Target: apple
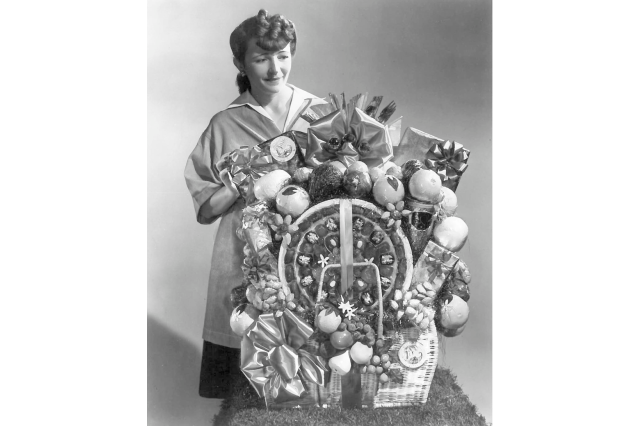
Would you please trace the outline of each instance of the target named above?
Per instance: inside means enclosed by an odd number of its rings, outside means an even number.
[[[333,357],[329,360],[329,367],[340,375],[343,376],[349,373],[351,369],[351,359],[348,351],[345,351],[340,354]]]
[[[389,175],[394,176],[401,180],[403,177],[402,169],[399,166],[395,165],[390,167],[386,170],[386,175]]]
[[[363,162],[361,161],[357,161],[347,167],[347,172],[358,171],[364,173],[368,173],[369,170],[367,165]]]
[[[430,170],[420,169],[414,173],[409,180],[409,192],[415,199],[426,202],[434,203],[439,201],[442,184],[439,176],[434,171]]]
[[[404,187],[402,183],[396,176],[387,175],[377,180],[373,187],[373,194],[375,199],[378,204],[385,206],[390,203],[395,205],[397,202],[403,200],[405,195]]]
[[[468,236],[468,227],[463,220],[454,216],[446,218],[434,227],[433,236],[435,243],[453,252],[459,251],[464,245]]]
[[[445,329],[442,334],[446,337],[453,337],[457,336],[463,332],[466,326],[466,324],[456,329]]]
[[[467,303],[458,296],[449,294],[445,296],[445,300],[440,309],[440,323],[444,329],[457,329],[465,325],[469,316],[469,308]]]
[[[245,305],[244,311],[240,312],[243,306],[239,306],[233,310],[232,314],[230,318],[230,326],[233,332],[239,336],[243,336],[245,332],[253,323],[257,319],[260,314],[260,312],[251,305]]]
[[[458,205],[457,201],[457,197],[453,191],[449,188],[443,186],[441,190],[442,196],[442,207],[445,213],[449,216],[453,216],[457,209]]]
[[[276,196],[276,210],[284,216],[290,215],[295,219],[308,209],[311,202],[309,194],[301,187],[294,185],[288,185],[281,189]]]
[[[381,177],[385,176],[386,175],[385,170],[379,167],[370,167],[368,171],[372,181],[374,183]]]
[[[372,182],[370,177],[368,171],[363,172],[355,170],[356,171],[348,171],[344,176],[343,181],[343,185],[348,194],[353,197],[357,198],[361,198],[369,194],[372,188]]]
[[[286,171],[280,170],[274,170],[264,175],[254,182],[254,194],[257,200],[262,201],[269,201],[274,200],[279,190],[286,185],[290,181],[291,177]]]
[[[351,358],[358,364],[366,364],[370,360],[373,355],[373,348],[367,346],[357,341],[350,349],[350,354]]]
[[[340,172],[344,174],[346,172],[347,168],[343,163],[337,160],[336,160],[326,163],[330,165],[331,165],[340,170]]]
[[[314,170],[308,167],[301,167],[294,172],[293,176],[293,180],[297,183],[303,183],[308,181],[310,174]]]
[[[353,342],[353,338],[351,333],[347,330],[342,331],[336,331],[331,334],[330,340],[332,345],[338,350],[345,349],[351,346]]]
[[[320,312],[316,318],[315,323],[317,328],[324,332],[329,334],[335,332],[342,321],[342,318],[332,309],[325,309]]]

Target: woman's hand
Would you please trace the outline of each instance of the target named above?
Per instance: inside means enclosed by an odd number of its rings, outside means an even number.
[[[236,185],[232,182],[231,177],[227,169],[220,172],[220,178],[224,185],[225,186],[221,188],[208,199],[200,208],[200,214],[209,219],[222,214],[228,210],[235,202],[240,195],[239,191]]]
[[[220,173],[220,178],[223,183],[225,186],[227,188],[238,196],[240,195],[236,185],[232,182],[231,176],[228,169],[223,169]]]

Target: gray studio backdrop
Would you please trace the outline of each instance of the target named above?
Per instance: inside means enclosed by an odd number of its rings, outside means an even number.
[[[182,174],[185,161],[211,117],[238,96],[234,81],[236,72],[228,44],[229,35],[236,25],[263,7],[273,13],[281,13],[296,23],[299,41],[289,82],[320,96],[344,91],[348,98],[360,92],[385,95],[384,104],[394,99],[399,107],[395,116],[403,116],[403,129],[409,126],[461,143],[471,151],[469,166],[457,191],[459,203],[458,215],[468,223],[471,237],[460,253],[472,272],[470,320],[463,334],[447,340],[439,362],[455,371],[461,385],[482,414],[491,420],[492,269],[491,220],[491,3],[487,1],[426,0],[412,1],[333,0],[313,1],[207,1],[151,0],[148,4],[148,412],[150,424],[207,424],[218,405],[197,395],[202,328],[211,252],[217,225],[198,225]]]

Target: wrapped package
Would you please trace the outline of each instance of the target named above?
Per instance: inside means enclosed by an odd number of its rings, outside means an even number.
[[[241,195],[248,205],[256,201],[253,191],[254,182],[271,171],[282,170],[292,175],[298,169],[305,166],[301,144],[306,145],[306,133],[290,131],[252,147],[244,146],[224,156],[216,165],[219,170],[228,169],[233,182],[238,188]]]
[[[427,282],[431,284],[437,293],[449,276],[459,260],[459,257],[452,252],[440,246],[432,241],[429,241],[423,253],[414,267],[414,281]]]

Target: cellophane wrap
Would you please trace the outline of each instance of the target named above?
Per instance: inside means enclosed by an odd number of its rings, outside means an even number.
[[[298,169],[305,166],[304,156],[300,146],[301,132],[290,131],[254,146],[243,146],[224,156],[216,165],[220,171],[228,168],[233,183],[237,186],[240,193],[247,204],[251,204],[256,201],[253,191],[254,182],[261,177],[274,170],[282,170],[292,175]]]
[[[436,292],[437,292],[446,280],[459,260],[459,257],[452,252],[440,246],[432,241],[429,241],[423,253],[414,267],[414,281],[427,282],[431,284]]]

